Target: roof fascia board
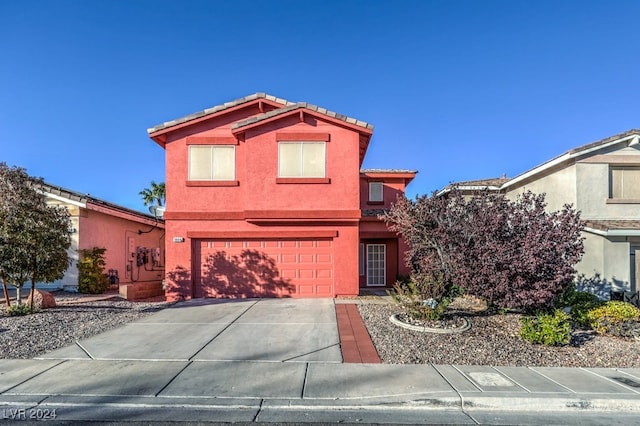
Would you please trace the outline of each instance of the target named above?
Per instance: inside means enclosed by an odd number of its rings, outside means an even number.
[[[416,177],[416,173],[410,173],[406,172],[400,173],[392,173],[394,172],[386,173],[379,172],[371,173],[365,172],[360,174],[364,177],[377,178],[384,178],[407,179],[412,179]]]
[[[92,203],[90,199],[86,207],[89,211],[90,210],[120,218],[133,221],[147,225],[154,225],[161,229],[164,228],[164,222],[158,220],[142,213],[138,213],[124,209],[121,209],[114,206]]]
[[[330,122],[338,126],[349,128],[365,135],[370,136],[373,134],[373,129],[370,129],[338,119],[329,116],[312,110],[305,107],[299,107],[286,112],[263,119],[232,129],[232,133],[235,135],[240,134],[250,129],[262,126],[275,121],[298,114],[302,111],[306,114],[308,114],[324,121]]]
[[[466,186],[462,186],[452,185],[457,189],[461,191],[481,191],[485,190],[494,191],[500,191],[502,187],[487,185]],[[436,196],[440,196],[447,193],[451,192],[452,186],[448,186],[436,193]]]
[[[69,198],[54,194],[46,191],[42,191],[43,194],[48,198],[52,199],[83,208],[86,208],[86,203],[81,202],[73,200]]]
[[[584,156],[603,149],[623,142],[637,138],[639,136],[632,134],[606,143],[574,152],[568,152],[557,157],[514,178],[504,183],[500,188],[505,189],[538,174],[563,163],[579,157]]]
[[[593,234],[605,237],[617,237],[640,236],[640,230],[629,230],[619,229],[609,230],[605,231],[589,227],[584,227],[584,231]]]

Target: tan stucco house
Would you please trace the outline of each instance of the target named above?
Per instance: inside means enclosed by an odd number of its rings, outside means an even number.
[[[483,189],[501,192],[511,199],[528,190],[537,193],[545,193],[548,209],[552,211],[561,209],[564,204],[571,204],[579,211],[586,225],[583,234],[585,238],[585,252],[582,260],[577,266],[578,274],[584,274],[586,278],[598,277],[604,286],[596,290],[606,297],[610,290],[617,291],[636,292],[640,290],[640,130],[635,129],[570,150],[513,178],[502,178],[460,182],[456,184],[460,190],[467,193]]]

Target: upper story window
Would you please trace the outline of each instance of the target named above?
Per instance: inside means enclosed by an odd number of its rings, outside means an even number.
[[[278,178],[326,178],[326,146],[325,142],[279,142],[278,147]]]
[[[189,162],[188,179],[195,181],[233,181],[235,178],[235,146],[223,145],[191,145],[189,148]]]
[[[381,182],[370,182],[369,185],[369,202],[383,202],[384,198],[383,197],[383,183]]]
[[[610,168],[610,198],[614,199],[629,200],[640,200],[640,166],[614,166]]]

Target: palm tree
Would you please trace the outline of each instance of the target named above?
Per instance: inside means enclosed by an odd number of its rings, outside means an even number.
[[[145,206],[156,203],[160,207],[162,207],[165,200],[165,182],[157,183],[151,180],[151,188],[145,188],[139,193],[142,197]]]

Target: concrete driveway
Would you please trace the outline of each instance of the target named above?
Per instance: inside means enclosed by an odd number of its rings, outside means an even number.
[[[79,342],[75,345],[50,352],[37,358],[46,359],[144,360],[169,361],[253,361],[342,363],[342,358],[333,299],[248,299],[242,300],[196,299],[179,303],[143,319]]]

